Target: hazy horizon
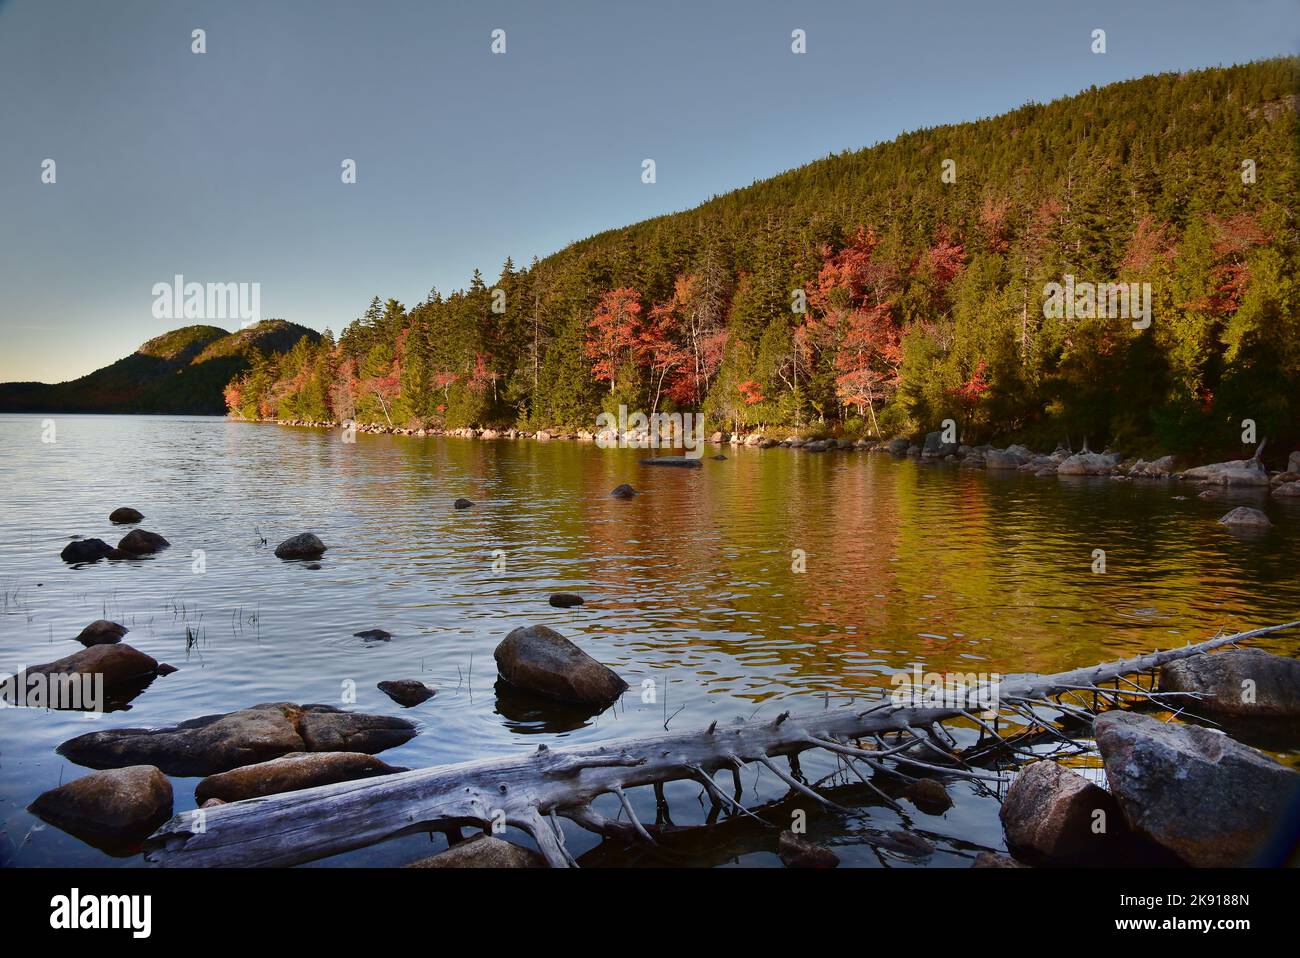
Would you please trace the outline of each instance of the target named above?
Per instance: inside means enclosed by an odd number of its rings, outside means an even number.
[[[414,305],[434,286],[445,293],[466,286],[475,267],[490,281],[508,256],[521,266],[596,233],[677,211],[835,153],[861,149],[919,128],[970,121],[1151,73],[1196,69],[1295,54],[1299,33],[1293,4],[1259,0],[1227,15],[1210,3],[1162,4],[1136,11],[1114,2],[1080,12],[1003,3],[979,11],[937,3],[930,15],[828,2],[796,10],[773,4],[723,4],[703,12],[681,3],[618,11],[584,3],[549,12],[509,3],[487,12],[394,2],[361,11],[340,4],[136,6],[109,9],[85,3],[0,2],[0,83],[27,94],[0,102],[0,122],[9,134],[0,153],[0,233],[3,237],[0,381],[66,381],[107,365],[165,331],[197,323],[239,329],[239,321],[154,318],[152,287],[179,274],[199,283],[259,283],[262,315],[338,332],[376,295]],[[1093,28],[1107,30],[1106,54],[1088,49]],[[807,31],[807,53],[790,52],[793,29]],[[206,30],[206,53],[190,52],[193,28]],[[357,183],[341,183],[340,163],[357,162]],[[642,159],[656,160],[656,183],[641,182]],[[506,30],[506,53],[491,53],[491,32]],[[57,161],[56,183],[40,181],[45,159]]]

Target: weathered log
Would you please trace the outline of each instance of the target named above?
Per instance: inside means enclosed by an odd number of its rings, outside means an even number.
[[[895,771],[895,764],[977,779],[994,777],[962,765],[932,765],[940,744],[924,734],[887,748],[879,735],[932,729],[939,722],[974,718],[966,709],[901,706],[887,699],[866,710],[847,706],[796,717],[784,712],[776,719],[653,736],[604,745],[572,747],[430,768],[235,802],[174,817],[146,841],[146,861],[166,866],[287,866],[315,860],[405,834],[465,825],[488,827],[501,820],[530,834],[551,866],[575,865],[554,817],[558,814],[600,835],[654,840],[631,813],[625,789],[683,779],[702,783],[713,800],[740,815],[739,794],[730,798],[711,780],[714,772],[761,762],[793,789],[827,803],[814,789],[777,768],[771,759],[817,748],[830,749],[848,762],[860,759],[873,769]],[[1151,696],[1133,682],[1133,690],[1117,689],[1124,676],[1150,671],[1167,663],[1300,624],[1295,622],[1215,638],[1188,646],[1053,675],[1005,680],[996,689],[999,709],[1022,710],[1041,724],[1034,710],[1043,706],[1091,719],[1092,712],[1050,699],[1082,689],[1100,692],[1100,682],[1117,682],[1109,695]],[[610,822],[591,809],[591,801],[605,793],[617,795],[632,824]],[[879,749],[856,748],[844,743],[876,736]]]

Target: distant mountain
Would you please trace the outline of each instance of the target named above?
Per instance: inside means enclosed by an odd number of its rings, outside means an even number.
[[[187,326],[163,334],[144,343],[133,354],[78,379],[58,384],[31,382],[0,383],[0,412],[124,413],[220,415],[227,411],[222,391],[228,382],[249,369],[255,354],[268,355],[285,352],[304,338],[313,344],[321,338],[315,330],[282,320],[265,320],[235,333],[210,325]]]

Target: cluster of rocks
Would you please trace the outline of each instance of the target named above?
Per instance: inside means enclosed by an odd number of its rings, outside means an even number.
[[[57,751],[75,763],[99,770],[41,794],[28,808],[33,814],[99,847],[132,849],[172,814],[173,787],[166,776],[205,776],[195,789],[197,803],[206,806],[334,783],[408,771],[373,758],[373,754],[406,742],[417,733],[413,724],[401,718],[346,712],[330,706],[266,703],[229,713],[207,716],[163,728],[126,728],[89,732],[64,742]]]
[[[115,548],[102,539],[74,537],[61,552],[60,557],[65,562],[76,564],[97,562],[102,559],[132,559],[155,553],[171,545],[164,537],[156,533],[137,528],[131,530],[120,539]],[[120,507],[110,512],[109,521],[117,525],[138,523],[145,518],[140,512],[130,507]]]
[[[1184,865],[1218,867],[1282,863],[1290,849],[1290,836],[1285,833],[1289,812],[1300,799],[1300,774],[1213,727],[1169,721],[1138,712],[1119,710],[1102,713],[1094,722],[1094,736],[1104,767],[1107,789],[1090,781],[1080,773],[1047,760],[1025,767],[1010,786],[1000,812],[1008,849],[1023,863],[1044,866]],[[1177,702],[1209,715],[1240,720],[1300,719],[1300,662],[1255,650],[1240,650],[1181,660],[1162,667],[1159,686]]]

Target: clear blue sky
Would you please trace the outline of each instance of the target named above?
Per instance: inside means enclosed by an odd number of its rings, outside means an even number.
[[[1300,46],[1300,5],[1293,0],[1126,2],[714,2],[426,2],[0,0],[0,380],[73,378],[131,352],[141,341],[182,323],[153,318],[151,287],[180,273],[193,282],[260,282],[263,314],[338,331],[376,295],[418,303],[433,284],[445,291],[464,286],[476,265],[491,280],[508,254],[521,264],[603,229],[679,209],[833,152],[859,148],[917,127],[976,118],[1133,76],[1290,54]],[[207,54],[190,53],[192,29],[207,30]],[[490,53],[490,32],[507,30],[507,54]],[[1107,53],[1089,52],[1092,29],[1107,30]],[[358,163],[357,185],[339,182],[345,157]],[[57,160],[57,184],[40,183],[43,159]],[[789,50],[794,28],[807,31],[807,54]],[[641,161],[657,162],[657,184],[641,183]]]

